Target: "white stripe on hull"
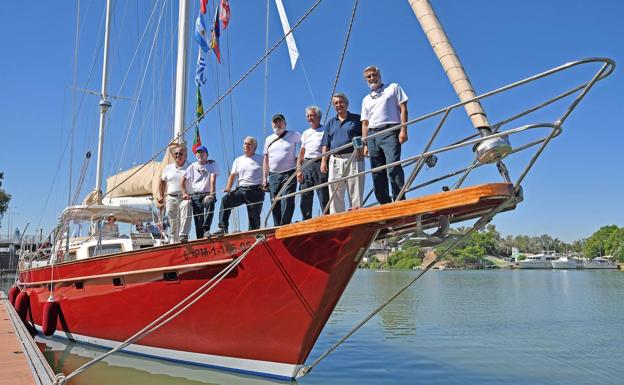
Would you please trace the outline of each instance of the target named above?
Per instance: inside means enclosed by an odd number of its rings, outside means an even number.
[[[248,359],[213,355],[167,349],[141,345],[133,344],[121,350],[122,352],[131,353],[162,359],[227,370],[289,380],[294,378],[302,365],[287,364],[283,363]],[[73,340],[77,342],[104,347],[111,348],[118,346],[122,342],[57,331],[52,336],[59,338]],[[37,330],[41,333],[41,327],[36,325]]]

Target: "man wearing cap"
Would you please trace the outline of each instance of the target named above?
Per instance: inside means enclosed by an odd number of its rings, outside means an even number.
[[[213,160],[208,160],[208,152],[205,146],[201,146],[196,149],[196,155],[197,161],[187,167],[181,181],[182,199],[191,201],[196,234],[198,239],[209,235],[213,216],[216,199],[216,179],[219,174],[218,164]],[[192,190],[191,195],[185,187],[187,179],[191,182]]]
[[[332,98],[332,103],[338,115],[328,120],[325,126],[325,132],[321,143],[323,154],[351,143],[353,139],[362,135],[362,127],[359,115],[348,112],[348,99],[345,94],[337,93]],[[349,146],[329,156],[324,155],[321,162],[321,172],[327,173],[329,182],[360,173],[364,171],[364,164],[361,150]],[[340,182],[329,184],[330,202],[330,214],[346,211],[344,198],[345,190],[347,191],[351,209],[356,209],[362,207],[365,178],[363,174]]]
[[[222,198],[221,202],[219,218],[219,230],[213,235],[221,235],[228,232],[230,214],[232,209],[246,203],[248,218],[249,230],[254,230],[260,228],[260,218],[264,196],[264,191],[262,187],[263,169],[263,157],[255,153],[257,146],[257,140],[253,137],[249,136],[244,139],[243,148],[244,154],[234,160],[224,191],[227,194]],[[238,187],[232,190],[232,186],[237,179],[238,181]]]
[[[406,123],[408,119],[407,96],[398,84],[392,83],[386,85],[382,83],[380,70],[374,66],[369,66],[364,71],[364,77],[371,91],[363,100],[361,114],[363,138],[391,127]],[[407,131],[407,126],[403,125],[400,129],[378,135],[366,141],[364,148],[364,154],[370,157],[371,168],[374,168],[399,161],[401,157],[401,145],[408,140]],[[380,204],[389,203],[396,199],[404,184],[404,172],[402,166],[398,165],[372,173],[373,184],[376,197]],[[392,188],[392,199],[389,194],[388,177],[389,175]]]
[[[181,181],[187,167],[186,160],[186,149],[183,147],[176,147],[172,150],[175,160],[175,162],[166,166],[163,171],[159,187],[160,195],[159,203],[165,203],[166,212],[169,219],[171,231],[170,243],[185,242],[188,240],[188,236],[190,229],[190,205],[189,200],[183,200],[182,196]],[[186,184],[187,192],[191,187]]]
[[[286,121],[284,115],[280,114],[275,114],[272,118],[273,133],[266,138],[263,152],[264,156],[263,167],[263,184],[268,185],[272,200],[274,200],[291,175],[295,172],[296,164],[297,148],[300,144],[301,140],[301,136],[298,132],[286,130]],[[295,196],[282,200],[278,200],[273,208],[272,213],[274,226],[279,226],[291,223],[294,210]],[[288,184],[283,194],[290,194],[296,192],[296,178],[292,178]]]
[[[321,110],[316,106],[311,106],[306,108],[306,119],[311,126],[301,134],[301,147],[297,161],[297,169],[301,170],[297,173],[297,179],[300,184],[300,190],[307,189],[327,182],[327,174],[320,171],[321,157],[321,143],[324,133],[324,129],[320,122],[322,115]],[[313,203],[314,191],[309,191],[301,194],[300,208],[303,220],[312,218]],[[321,211],[326,207],[329,199],[329,194],[327,186],[316,189]],[[305,168],[300,169],[301,165],[309,163]]]

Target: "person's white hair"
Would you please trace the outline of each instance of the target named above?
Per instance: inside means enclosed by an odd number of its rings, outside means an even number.
[[[376,66],[374,65],[370,65],[364,69],[363,74],[367,73],[365,72],[373,71],[380,77],[381,77],[381,73],[380,69]]]
[[[312,105],[314,106],[308,106],[305,111],[306,112],[306,116],[310,111],[313,111],[318,118],[321,119],[322,117],[322,112],[318,106]]]
[[[248,140],[252,142],[252,144],[254,151],[257,149],[257,142],[256,138],[255,138],[251,136],[248,136],[244,138],[244,141],[248,141]]]

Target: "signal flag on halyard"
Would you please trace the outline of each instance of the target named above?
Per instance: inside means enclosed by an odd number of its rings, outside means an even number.
[[[199,87],[205,85],[207,81],[206,80],[205,73],[206,67],[206,63],[201,50],[200,48],[198,51],[198,57],[197,61],[195,78],[195,82],[198,88]]]
[[[230,17],[230,8],[229,1],[227,0],[221,0],[220,13],[220,19],[222,23],[224,31],[226,29],[229,23]]]
[[[201,139],[198,127],[198,125],[196,125],[195,130],[194,140],[193,141],[192,152],[195,153],[198,147],[202,146]]]
[[[196,114],[197,118],[201,120],[204,114],[204,112],[201,94],[200,89],[201,88],[197,87],[197,99]],[[196,138],[198,135],[197,133],[197,135]]]
[[[210,48],[208,44],[207,37],[207,32],[203,18],[201,12],[196,19],[195,28],[195,33],[194,35],[196,40],[204,52],[208,52]]]
[[[220,12],[221,5],[217,4],[211,37],[212,36],[210,47],[214,52],[216,56],[219,63],[221,63],[220,54],[219,44],[220,30]]]
[[[286,36],[286,40],[288,48],[291,64],[292,70],[294,70],[299,54],[292,32]],[[275,0],[278,11],[285,36],[291,29],[282,1],[283,0]]]
[[[201,14],[205,14],[207,10],[206,5],[207,7],[207,1],[209,0],[200,0],[200,10]]]

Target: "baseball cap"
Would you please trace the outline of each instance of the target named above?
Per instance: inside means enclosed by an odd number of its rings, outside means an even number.
[[[283,114],[279,113],[278,113],[274,115],[273,116],[271,120],[273,123],[274,121],[279,119],[284,121],[286,120]]]

